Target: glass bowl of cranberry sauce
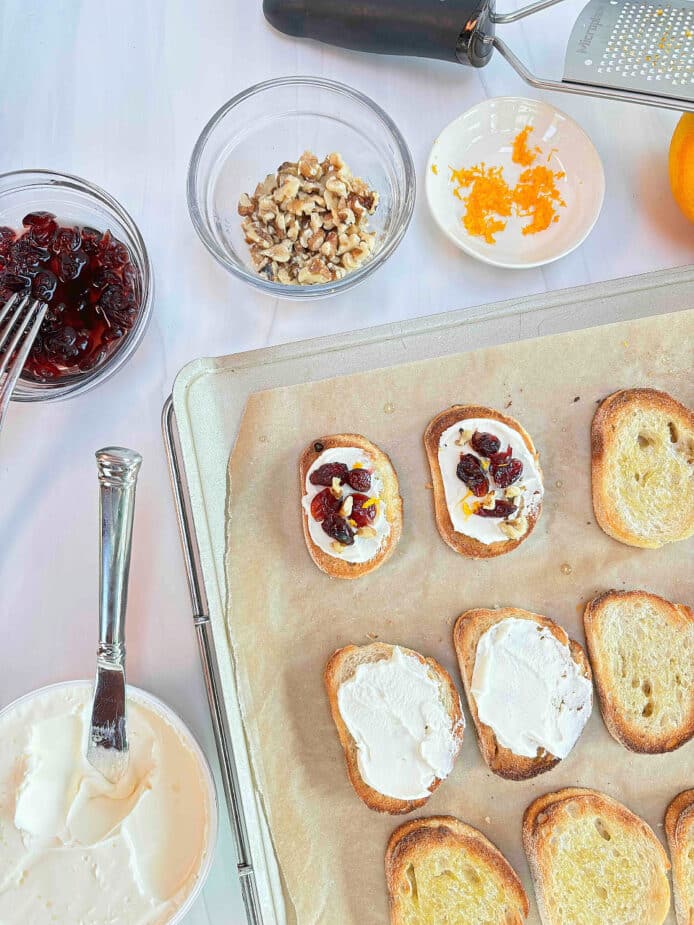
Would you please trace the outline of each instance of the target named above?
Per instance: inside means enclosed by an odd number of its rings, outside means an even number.
[[[26,170],[0,174],[0,304],[16,291],[47,301],[49,308],[12,398],[21,401],[51,401],[78,395],[111,376],[126,363],[141,342],[152,310],[153,280],[148,256],[140,231],[124,208],[105,191],[81,178],[44,170]]]

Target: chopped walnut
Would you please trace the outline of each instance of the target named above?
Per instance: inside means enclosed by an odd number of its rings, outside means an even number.
[[[321,163],[312,152],[305,151],[296,162],[285,162],[256,187],[253,196],[245,193],[239,199],[238,212],[242,219],[241,225],[254,269],[276,283],[305,285],[325,283],[340,279],[363,264],[373,252],[376,244],[376,233],[368,230],[368,218],[377,208],[380,196],[361,179],[353,177],[339,153],[331,153]]]
[[[528,523],[526,515],[522,514],[513,521],[504,521],[499,524],[501,531],[510,539],[518,539],[524,536],[528,529]]]
[[[454,440],[455,445],[459,446],[463,446],[470,442],[473,435],[473,431],[468,429],[459,428],[459,436]]]

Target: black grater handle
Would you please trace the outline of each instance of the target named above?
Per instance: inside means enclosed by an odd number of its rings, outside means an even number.
[[[341,47],[364,52],[432,58],[481,66],[491,53],[491,46],[482,48],[480,42],[469,42],[470,37],[479,24],[481,18],[488,22],[487,0],[365,0],[263,0],[264,16],[278,30],[289,35],[309,38]]]

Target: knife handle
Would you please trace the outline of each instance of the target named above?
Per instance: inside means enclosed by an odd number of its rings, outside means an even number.
[[[123,667],[125,659],[125,620],[136,485],[142,458],[140,454],[132,450],[116,447],[107,447],[96,452],[97,469],[100,488],[100,514],[101,526],[100,549],[100,597],[98,661],[104,666]]]
[[[485,60],[481,63],[473,59],[478,55],[469,48],[471,36],[483,20],[488,23],[489,0],[361,0],[264,0],[263,6],[265,18],[278,30],[289,35],[304,37],[359,51],[396,55],[407,55],[465,63],[482,66],[491,52],[491,47],[481,50]]]

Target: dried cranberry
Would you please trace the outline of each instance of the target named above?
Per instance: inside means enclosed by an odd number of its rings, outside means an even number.
[[[100,243],[102,239],[102,233],[93,228],[84,226],[81,230],[81,247],[88,255],[93,256],[98,252]]]
[[[44,337],[44,353],[50,359],[65,362],[75,357],[80,353],[77,347],[77,333],[72,327],[66,326],[54,332],[50,333]]]
[[[50,270],[40,270],[34,278],[32,285],[32,293],[35,298],[48,303],[55,293],[58,281],[55,275]]]
[[[115,312],[122,311],[126,303],[125,293],[121,285],[114,284],[108,286],[101,295],[99,299],[99,303],[105,312]]]
[[[349,470],[345,464],[341,463],[327,463],[322,465],[311,474],[309,479],[310,483],[316,485],[331,486],[333,478],[338,478],[341,483],[344,482]]]
[[[42,263],[49,259],[49,252],[44,248],[38,246],[26,237],[22,237],[13,244],[11,248],[11,260],[18,269],[30,269],[37,268]]]
[[[36,244],[41,247],[49,247],[54,240],[58,227],[57,223],[51,218],[44,224],[34,224],[29,231],[28,237]]]
[[[64,321],[61,315],[66,311],[66,307],[64,303],[59,303],[56,305],[51,305],[45,315],[43,324],[41,328],[41,333],[44,334],[57,330],[64,325]]]
[[[352,495],[352,510],[350,514],[350,519],[359,527],[364,527],[373,522],[376,518],[378,507],[378,503],[372,503],[365,507],[365,505],[371,500],[367,495],[360,493],[356,493]]]
[[[107,322],[111,325],[111,330],[115,331],[118,327],[122,328],[124,332],[130,329],[133,324],[133,318],[131,313],[125,309],[115,311],[110,311],[106,317]]]
[[[80,231],[76,228],[66,227],[59,227],[52,242],[52,249],[55,254],[76,250],[80,247],[81,241]]]
[[[497,499],[493,509],[486,509],[480,506],[475,512],[477,516],[493,518],[505,518],[515,512],[516,508],[515,504],[511,501],[503,499]]]
[[[26,227],[44,227],[55,221],[55,214],[45,211],[36,211],[26,215],[22,220],[22,224]]]
[[[354,542],[354,531],[347,522],[345,518],[336,513],[330,513],[322,522],[322,529],[332,538],[343,545],[352,545]]]
[[[104,266],[113,269],[117,269],[125,265],[129,260],[129,252],[126,246],[120,242],[111,238],[108,246],[104,246],[105,236],[100,249],[101,259]]]
[[[110,285],[121,285],[121,279],[117,272],[103,266],[98,266],[93,275],[93,286],[98,289],[103,289]]]
[[[458,478],[465,483],[475,496],[482,497],[488,493],[489,489],[489,483],[478,458],[472,454],[462,454],[456,470]]]
[[[61,253],[59,259],[59,269],[58,274],[60,279],[64,282],[74,281],[78,278],[88,259],[86,254],[83,251],[79,250],[74,252]]]
[[[500,447],[500,440],[491,433],[475,431],[470,442],[474,450],[482,456],[488,458],[499,451]]]
[[[371,475],[368,470],[362,468],[360,469],[353,469],[349,471],[346,477],[346,482],[354,491],[361,492],[365,492],[369,490],[371,486]]]
[[[14,230],[3,225],[0,229],[0,253],[8,254],[11,246],[16,239],[16,234]]]
[[[129,261],[122,269],[122,276],[123,284],[130,293],[134,295],[138,278],[136,269]]]
[[[3,272],[0,276],[0,285],[13,292],[22,292],[28,289],[31,285],[31,280],[29,277],[10,272]]]
[[[490,472],[499,487],[506,488],[518,480],[522,474],[523,470],[523,464],[519,459],[512,457],[512,451],[510,445],[504,453],[497,453],[492,456],[490,460]]]
[[[341,505],[341,501],[334,496],[329,488],[326,488],[314,496],[310,505],[311,514],[316,521],[322,522],[328,515],[337,511]]]

